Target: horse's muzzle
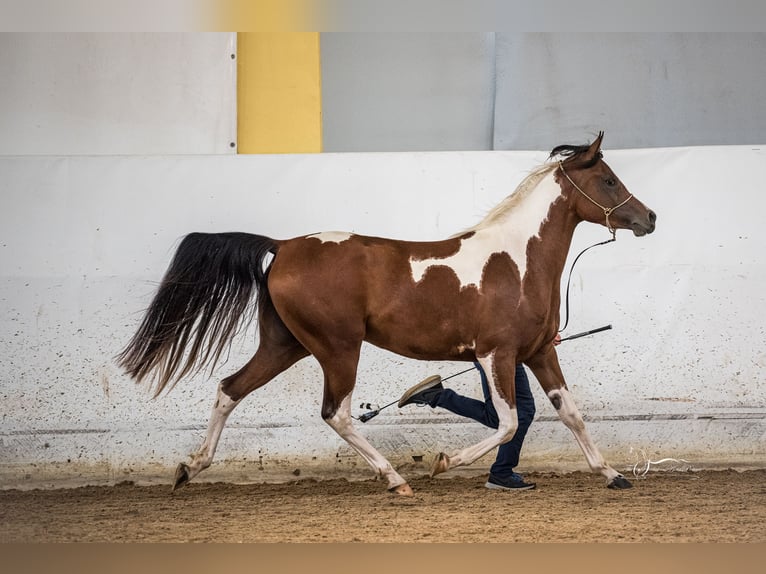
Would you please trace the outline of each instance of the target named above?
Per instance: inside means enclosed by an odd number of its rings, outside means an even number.
[[[639,237],[647,234],[651,234],[655,230],[656,218],[656,213],[650,210],[649,210],[646,216],[646,220],[642,221],[634,221],[631,227],[635,236]]]

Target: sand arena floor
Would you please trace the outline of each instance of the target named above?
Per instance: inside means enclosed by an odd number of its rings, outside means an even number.
[[[608,541],[653,542],[766,542],[766,470],[730,471],[658,472],[634,481],[634,489],[623,491],[608,490],[600,476],[578,472],[567,474],[539,473],[526,476],[538,484],[537,490],[522,492],[489,491],[483,487],[485,476],[429,478],[421,475],[410,480],[415,497],[400,497],[387,493],[383,483],[375,480],[349,481],[342,479],[319,481],[308,479],[279,484],[194,483],[172,494],[169,486],[139,486],[131,483],[52,490],[0,490],[0,542],[464,542],[603,542]]]

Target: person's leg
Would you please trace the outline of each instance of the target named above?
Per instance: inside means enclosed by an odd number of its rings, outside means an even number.
[[[525,483],[520,475],[514,472],[514,468],[518,465],[520,453],[527,431],[535,415],[535,403],[523,365],[518,364],[515,373],[515,391],[518,421],[518,429],[510,441],[499,446],[495,462],[491,467],[490,476],[486,486],[490,488],[527,490],[535,487],[534,483]],[[467,417],[492,428],[498,428],[498,417],[493,405],[486,375],[479,363],[474,362],[480,376],[484,398],[483,402],[472,398],[463,396],[438,384],[426,381],[407,391],[400,401],[400,406],[407,404],[427,404],[433,408],[438,406],[461,416]]]
[[[523,365],[519,364],[516,368],[515,377],[515,391],[518,420],[518,429],[511,440],[499,446],[496,459],[490,470],[491,475],[501,480],[521,479],[514,471],[519,462],[520,452],[526,435],[535,415],[535,403],[529,384],[529,380]],[[498,418],[492,402],[486,375],[478,363],[475,363],[480,375],[484,398],[484,402],[462,396],[449,389],[442,390],[435,396],[430,405],[447,409],[456,414],[470,418],[492,428],[498,428]]]
[[[529,384],[528,377],[522,364],[516,366],[515,383],[515,391],[518,420],[518,427],[512,439],[498,447],[496,459],[490,470],[491,475],[502,480],[510,479],[517,476],[514,471],[519,462],[520,453],[525,437],[535,415],[535,403]]]
[[[498,419],[497,414],[492,404],[487,383],[486,375],[477,361],[474,364],[479,372],[485,399],[486,400],[482,401],[460,395],[451,389],[446,388],[440,391],[428,404],[432,407],[438,407],[443,408],[464,417],[470,418],[482,424],[491,428],[498,428]]]

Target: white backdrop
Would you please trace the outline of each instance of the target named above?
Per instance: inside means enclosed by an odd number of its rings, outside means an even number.
[[[541,152],[446,152],[419,153],[232,156],[84,157],[0,157],[0,411],[0,486],[38,485],[64,481],[169,480],[173,467],[201,443],[218,379],[236,370],[253,351],[253,329],[236,340],[229,359],[214,375],[181,382],[171,393],[156,400],[118,371],[111,360],[131,336],[181,236],[191,231],[247,231],[282,238],[326,229],[414,239],[440,239],[475,223],[547,155]],[[683,457],[693,466],[766,466],[766,398],[763,349],[766,282],[763,253],[766,237],[761,214],[764,204],[759,175],[766,166],[765,150],[745,146],[606,151],[606,159],[634,194],[659,214],[657,232],[642,239],[620,231],[616,243],[587,252],[573,275],[569,334],[610,323],[614,330],[560,345],[561,364],[598,445],[616,468],[625,469],[646,458]],[[297,470],[306,475],[371,476],[366,466],[320,419],[321,373],[309,357],[248,398],[232,416],[221,441],[215,465],[199,479],[278,480]],[[392,407],[360,428],[394,462],[421,474],[431,455],[476,441],[487,430],[443,411]],[[417,362],[365,347],[354,402],[389,403],[414,382],[436,372],[446,376],[467,368],[467,364]],[[584,458],[536,384],[538,414],[522,453],[522,468],[585,469]],[[584,224],[576,231],[573,253],[609,235],[603,227]],[[472,372],[449,381],[457,391],[479,396],[478,379]],[[490,454],[473,467],[478,470],[492,462]]]

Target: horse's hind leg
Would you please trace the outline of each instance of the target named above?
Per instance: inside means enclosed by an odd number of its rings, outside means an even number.
[[[229,415],[239,402],[231,399],[222,389],[223,382],[218,387],[216,398],[209,421],[205,440],[199,449],[191,455],[191,460],[188,464],[179,462],[175,475],[173,490],[182,487],[201,471],[210,466],[221,434]]]
[[[184,485],[200,472],[211,465],[218,442],[229,415],[240,402],[250,393],[265,384],[299,360],[307,356],[308,352],[294,339],[277,344],[271,339],[263,338],[263,332],[261,345],[251,360],[239,371],[223,380],[218,388],[216,398],[209,421],[205,440],[199,449],[192,455],[189,464],[181,463],[177,467],[173,489],[174,490]]]

